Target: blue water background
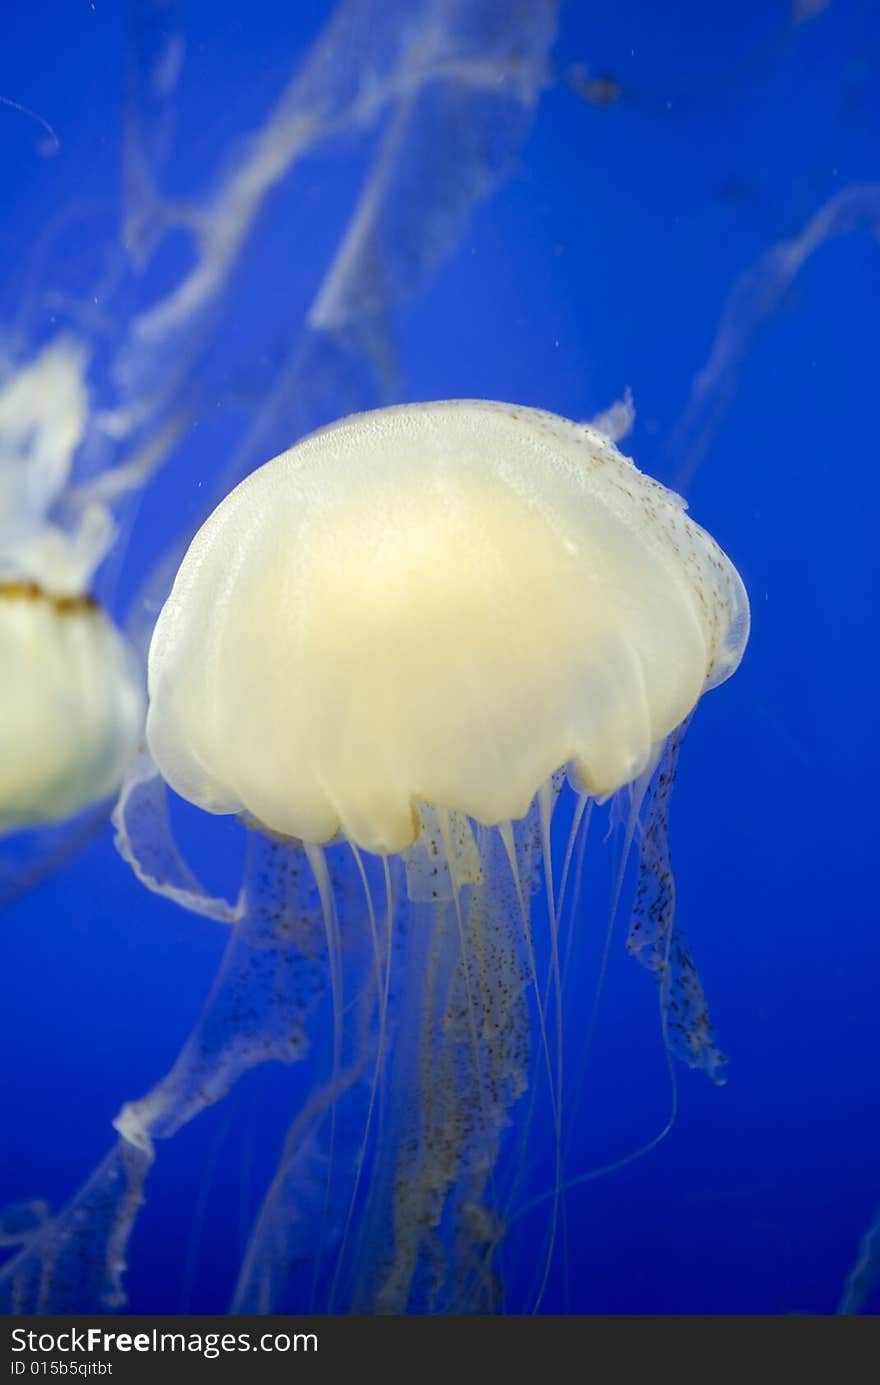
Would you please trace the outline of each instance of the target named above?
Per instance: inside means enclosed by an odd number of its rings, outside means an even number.
[[[877,617],[880,242],[859,232],[819,247],[751,341],[731,399],[687,492],[693,515],[715,535],[741,570],[752,600],[753,634],[741,671],[702,703],[685,740],[671,822],[680,916],[685,921],[730,1071],[726,1088],[682,1068],[678,1120],[665,1141],[646,1157],[571,1197],[569,1297],[544,1306],[602,1312],[833,1312],[862,1235],[880,1203],[880,1120],[878,1110],[877,710],[880,700]],[[638,422],[624,446],[643,468],[672,484],[681,459],[668,447],[736,277],[774,243],[796,235],[840,188],[878,180],[880,20],[868,0],[839,3],[797,24],[787,4],[571,3],[563,7],[552,85],[511,178],[472,217],[458,249],[398,320],[402,398],[493,397],[587,419],[632,387]],[[2,920],[0,1202],[40,1196],[61,1205],[110,1148],[112,1116],[165,1072],[194,1020],[223,948],[224,928],[144,892],[114,851],[108,829],[80,858],[10,907]],[[123,4],[38,1],[4,11],[0,92],[44,115],[62,142],[54,159],[39,156],[40,127],[0,105],[0,303],[6,318],[21,305],[30,251],[58,208],[88,203],[98,246],[110,243],[119,196],[126,16]],[[223,1310],[243,1238],[286,1126],[281,1069],[256,1073],[162,1149],[132,1241],[127,1281],[133,1310]],[[183,7],[190,41],[173,179],[185,188],[217,142],[258,122],[327,11],[325,5],[213,2]],[[603,1038],[597,1049],[596,1140],[582,1164],[637,1147],[662,1125],[669,1092],[634,1083],[639,1048],[658,1028],[652,979],[641,974],[617,1008],[614,973],[603,1001]],[[252,316],[235,325],[240,342],[288,340],[322,260],[323,230],[348,208],[361,165],[345,148],[321,160],[321,191],[298,201],[282,309],[275,282],[252,267]],[[119,612],[219,468],[225,429],[208,410],[188,436],[185,462],[162,477],[141,505],[115,591]],[[606,106],[584,98],[563,75],[576,63],[615,80],[621,96]],[[229,377],[216,365],[218,403],[251,385]],[[76,275],[87,281],[90,236],[82,234]]]

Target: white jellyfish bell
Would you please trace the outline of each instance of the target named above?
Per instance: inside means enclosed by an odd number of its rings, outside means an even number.
[[[595,430],[539,411],[481,401],[455,401],[391,408],[349,418],[312,436],[251,475],[219,506],[192,543],[155,629],[149,660],[148,742],[162,774],[180,795],[212,813],[246,812],[272,831],[307,842],[325,844],[340,833],[366,851],[392,855],[413,845],[419,834],[419,802],[465,814],[488,828],[521,816],[554,772],[569,765],[584,792],[603,798],[638,777],[705,690],[724,680],[738,664],[747,635],[748,607],[741,580],[712,539],[689,518],[680,500],[638,470]]]
[[[82,439],[88,414],[84,350],[73,338],[55,340],[0,384],[0,765],[0,834],[59,823],[115,795],[141,734],[143,711],[140,670],[133,651],[90,593],[89,585],[116,532],[108,512],[100,505],[66,506],[73,456]]]

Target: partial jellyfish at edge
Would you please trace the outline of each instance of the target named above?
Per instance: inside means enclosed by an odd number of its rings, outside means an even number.
[[[93,497],[78,505],[71,493],[72,462],[85,433],[89,410],[81,350],[74,339],[61,336],[0,385],[0,664],[5,672],[0,687],[0,834],[58,823],[115,796],[141,737],[144,703],[141,672],[132,649],[89,591],[93,575],[115,538],[115,525],[109,509]]]

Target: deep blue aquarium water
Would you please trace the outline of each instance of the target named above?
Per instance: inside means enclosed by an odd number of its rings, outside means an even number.
[[[146,888],[116,847],[108,810],[50,829],[0,835],[1,1052],[0,1289],[4,1310],[177,1312],[364,1307],[613,1313],[824,1313],[877,1310],[880,1297],[880,1120],[878,1114],[877,706],[878,381],[880,377],[880,18],[869,0],[783,0],[770,4],[466,0],[134,1],[130,5],[34,2],[6,13],[0,61],[0,388],[53,341],[79,342],[88,359],[88,415],[70,481],[113,511],[116,529],[91,586],[141,655],[183,549],[212,506],[243,476],[314,428],[355,410],[396,402],[469,398],[511,401],[587,422],[631,396],[634,420],[619,446],[645,471],[678,492],[740,570],[752,604],[752,634],[739,671],[698,705],[681,746],[668,820],[677,912],[711,1017],[713,1040],[691,1067],[663,1024],[657,978],[625,946],[636,871],[629,861],[615,918],[610,904],[627,827],[597,807],[570,913],[559,920],[567,986],[546,1072],[534,1013],[526,1025],[525,1090],[498,1100],[498,1204],[438,1193],[428,1252],[402,1297],[372,1291],[387,1266],[372,1191],[393,1180],[370,1104],[371,1058],[354,1077],[354,1105],[310,1107],[335,1060],[330,978],[307,976],[305,1016],[260,1011],[287,973],[245,969],[194,1033],[235,924]],[[279,866],[240,825],[172,801],[175,836],[210,898],[235,901],[243,876],[265,882]],[[191,1085],[141,1141],[118,1144],[113,1120],[170,1072],[183,1048]],[[154,803],[136,825],[142,870],[187,891]],[[405,988],[423,984],[412,948],[389,998],[405,1029]],[[555,1057],[565,1051],[565,1135],[553,1140]],[[553,961],[546,933],[535,936],[539,990],[553,1001]],[[393,1094],[402,1063],[389,1069],[375,1106],[402,1120]],[[309,1050],[298,1063],[277,1061],[301,1019]],[[466,1305],[452,1269],[464,1238],[470,1255]],[[553,851],[561,868],[568,825],[555,819]],[[381,930],[384,882],[367,862]],[[546,915],[547,881],[536,880],[536,919]]]

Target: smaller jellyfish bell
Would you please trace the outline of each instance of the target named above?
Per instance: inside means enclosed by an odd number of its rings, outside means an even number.
[[[61,337],[0,383],[0,834],[59,822],[114,795],[137,746],[143,723],[141,677],[134,651],[88,593],[91,578],[114,536],[113,520],[102,507],[90,504],[69,514],[64,509],[74,456],[84,434],[89,401],[84,381],[88,356],[75,340]]]
[[[356,846],[385,855],[405,850],[419,833],[418,802],[459,811],[487,827],[524,816],[540,785],[566,764],[581,787],[596,797],[608,796],[643,773],[667,735],[687,718],[703,691],[728,677],[741,658],[748,631],[748,603],[739,575],[712,539],[686,515],[682,500],[643,474],[596,430],[544,412],[485,401],[451,401],[396,407],[350,417],[318,432],[253,473],[222,502],[192,542],[156,627],[150,653],[148,741],[161,773],[182,796],[213,813],[247,812],[275,833],[320,844],[343,832]]]
[[[35,582],[0,581],[0,775],[0,832],[58,822],[115,794],[135,750],[142,727],[143,709],[139,673],[133,653],[108,618],[89,597],[49,594]]]

